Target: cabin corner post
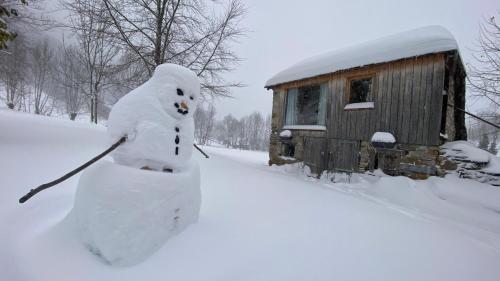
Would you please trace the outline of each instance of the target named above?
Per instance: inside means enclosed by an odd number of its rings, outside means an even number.
[[[284,112],[286,91],[278,89],[273,88],[273,99],[271,119],[271,132],[269,150],[269,165],[277,164],[279,165],[284,163],[280,156],[282,152],[280,137],[279,135],[284,123]]]

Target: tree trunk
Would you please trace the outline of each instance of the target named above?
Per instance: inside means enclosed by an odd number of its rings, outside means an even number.
[[[94,122],[96,125],[98,120],[97,115],[98,117],[97,111],[97,107],[98,103],[97,96],[96,97],[95,96],[93,100],[94,104],[93,108],[94,110]]]

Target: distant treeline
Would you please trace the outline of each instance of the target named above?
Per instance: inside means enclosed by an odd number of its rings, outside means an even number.
[[[216,143],[228,147],[241,149],[267,151],[269,147],[269,140],[271,129],[271,116],[270,114],[265,117],[259,112],[254,112],[247,116],[241,117],[239,120],[230,114],[225,116],[222,120],[216,120],[216,111],[213,105],[204,106],[199,104],[194,116],[195,122],[195,141],[199,144],[204,145],[208,145]]]

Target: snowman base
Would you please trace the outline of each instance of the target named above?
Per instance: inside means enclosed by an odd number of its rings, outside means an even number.
[[[72,211],[76,221],[76,228],[83,242],[89,250],[101,258],[106,263],[119,266],[127,266],[136,264],[146,259],[161,247],[170,238],[183,230],[192,223],[197,222],[201,203],[200,180],[199,166],[193,161],[183,171],[170,173],[143,170],[121,165],[107,161],[101,161],[90,167],[80,177],[76,194],[74,207]]]

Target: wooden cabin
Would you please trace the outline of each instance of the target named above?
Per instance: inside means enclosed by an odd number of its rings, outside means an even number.
[[[465,140],[467,136],[463,112],[455,108],[465,108],[465,72],[456,41],[447,30],[439,26],[430,26],[409,31],[309,58],[280,72],[266,82],[265,88],[273,90],[272,133],[270,143],[270,164],[283,164],[303,161],[316,175],[324,171],[360,172],[380,168],[389,174],[423,178],[441,173],[440,164],[443,160],[439,153],[439,146],[446,141]],[[387,136],[393,136],[393,140],[385,143],[372,139],[377,132]]]

